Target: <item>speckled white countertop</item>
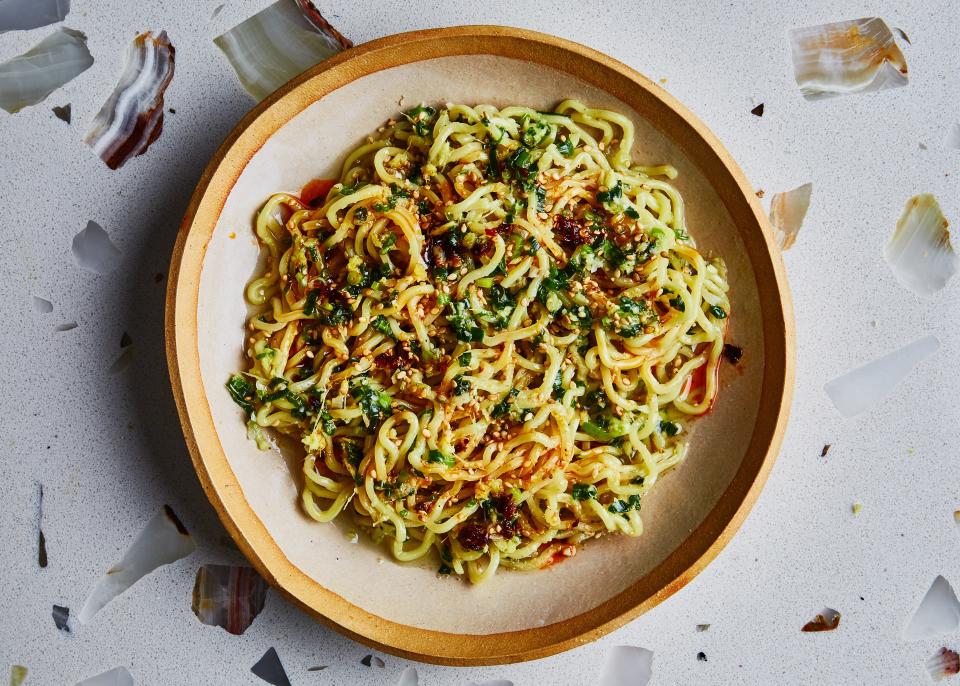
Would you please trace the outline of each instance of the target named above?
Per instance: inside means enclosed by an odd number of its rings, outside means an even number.
[[[357,43],[402,30],[472,23],[506,24],[557,34],[604,51],[664,84],[717,134],[757,188],[771,194],[813,181],[813,202],[797,244],[785,254],[798,324],[796,396],[784,446],[767,486],[742,530],[704,573],[667,602],[594,644],[541,661],[473,670],[417,665],[422,686],[466,684],[500,678],[524,685],[595,684],[609,648],[631,644],[654,650],[652,684],[926,684],[923,662],[941,646],[960,647],[960,632],[915,642],[901,640],[901,630],[936,575],[960,585],[960,536],[952,514],[960,507],[960,417],[955,390],[960,371],[960,278],[932,297],[920,298],[897,284],[881,254],[908,197],[924,191],[936,194],[947,217],[960,222],[960,152],[942,144],[950,124],[960,120],[960,3],[931,1],[774,3],[682,2],[358,2],[320,1],[326,18]],[[70,684],[123,664],[139,684],[264,684],[248,671],[269,646],[276,647],[293,684],[395,684],[409,662],[384,654],[385,668],[360,664],[370,650],[312,621],[273,592],[250,630],[238,637],[199,623],[189,608],[194,575],[204,562],[241,562],[200,488],[184,446],[169,387],[161,331],[165,273],[180,219],[203,166],[232,126],[254,105],[211,39],[269,3],[231,1],[211,20],[217,2],[75,2],[64,25],[86,32],[95,61],[91,69],[40,104],[12,116],[0,111],[0,307],[7,325],[0,335],[8,377],[3,395],[0,521],[0,679],[14,663],[29,667],[26,686]],[[804,101],[792,79],[788,28],[877,15],[910,34],[908,87],[817,102]],[[112,172],[81,141],[94,115],[115,84],[129,39],[146,29],[166,29],[177,50],[176,77],[167,92],[164,132],[147,154]],[[79,609],[89,590],[163,503],[170,503],[199,541],[197,552],[146,577],[70,635],[55,628],[51,604]],[[826,380],[930,332],[942,345],[900,385],[894,396],[857,418],[841,419],[822,390]],[[71,239],[90,219],[102,224],[124,255],[119,269],[102,277],[79,268],[71,256]],[[21,53],[53,30],[49,27],[0,35],[0,60]],[[826,605],[843,613],[839,630],[805,635],[799,628]],[[37,565],[37,484],[44,484],[43,523],[50,565]],[[124,330],[133,339],[133,363],[122,373],[110,374]],[[49,107],[72,102],[73,124],[56,120]],[[33,294],[54,302],[52,314],[33,311]],[[55,326],[72,321],[79,327],[56,333]],[[749,111],[763,101],[762,119]]]

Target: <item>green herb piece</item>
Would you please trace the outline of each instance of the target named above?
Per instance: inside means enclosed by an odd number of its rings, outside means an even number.
[[[320,414],[321,426],[325,434],[332,435],[335,433],[336,427],[335,421],[329,412],[324,411]]]
[[[667,421],[661,421],[659,424],[660,431],[670,437],[676,436],[679,432],[680,428],[679,424],[673,422]]]
[[[307,294],[303,311],[305,316],[312,317],[317,314],[317,305],[319,294],[319,290],[312,290]]]
[[[231,397],[243,410],[248,417],[254,412],[252,402],[255,396],[255,388],[248,382],[246,378],[239,374],[235,374],[229,380],[226,385]]]
[[[405,113],[405,116],[413,125],[414,130],[418,136],[424,137],[428,135],[432,128],[432,123],[436,113],[435,109],[425,104],[421,104]]]
[[[369,385],[365,378],[351,389],[351,396],[357,400],[363,414],[367,421],[368,425],[373,426],[378,424],[384,419],[385,415],[392,407],[392,400],[391,396]]]
[[[727,312],[718,306],[714,305],[710,306],[708,311],[717,319],[725,319],[727,316]]]
[[[484,335],[483,331],[480,327],[470,311],[468,301],[464,300],[450,302],[451,313],[447,315],[447,320],[451,328],[458,339],[465,342],[477,342],[482,341]]]
[[[450,575],[454,572],[451,567],[444,563],[440,566],[438,570],[438,574],[443,575]]]
[[[490,179],[497,181],[502,178],[501,164],[498,155],[498,149],[497,142],[489,137],[485,145],[488,157],[487,168],[487,174]]]
[[[567,139],[559,142],[556,147],[559,153],[565,157],[569,157],[572,156],[574,148],[571,140],[568,137]]]
[[[333,303],[327,303],[324,307],[324,311],[319,318],[321,323],[328,326],[335,326],[346,323],[352,319],[353,311],[349,306],[341,302],[337,301]]]
[[[531,148],[538,146],[548,137],[551,131],[550,125],[542,119],[531,117],[525,117],[523,123],[520,138],[524,146]]]
[[[597,493],[596,487],[592,484],[576,483],[572,489],[572,496],[575,500],[582,501],[588,500],[596,497]]]
[[[519,389],[513,388],[492,408],[491,415],[492,418],[499,418],[507,414],[511,409],[513,400],[519,393]]]
[[[518,171],[527,171],[527,167],[531,160],[529,151],[525,148],[519,148],[508,158],[506,163],[509,168]]]
[[[397,235],[391,232],[381,238],[379,253],[384,254],[389,253],[393,249],[397,241]]]
[[[358,222],[362,223],[366,221],[368,217],[368,213],[367,209],[363,207],[358,207],[354,212],[354,219]]]
[[[456,460],[454,456],[446,454],[436,449],[431,449],[428,454],[427,462],[432,463],[441,463],[450,468],[454,467],[456,463]]]
[[[620,419],[603,415],[592,421],[588,421],[581,424],[580,427],[584,432],[600,441],[609,443],[620,437],[625,435],[627,431],[626,427]]]
[[[381,315],[377,315],[371,323],[372,328],[381,333],[391,338],[395,339],[395,337],[389,322],[385,316]]]
[[[623,193],[622,182],[618,179],[615,185],[606,191],[599,191],[596,196],[597,200],[606,206],[622,198]]]
[[[458,362],[461,367],[465,367],[471,364],[472,360],[472,354],[470,351],[466,351],[458,356]]]
[[[622,514],[629,511],[630,507],[627,502],[621,499],[617,499],[612,503],[607,508],[609,512],[616,514]]]
[[[545,211],[546,190],[545,187],[538,185],[534,185],[534,192],[536,200],[536,207],[538,212],[542,212]]]
[[[638,211],[632,207],[628,207],[623,211],[627,216],[635,220],[639,220],[640,216]]]
[[[459,375],[453,378],[454,387],[454,391],[455,395],[461,395],[468,392],[471,388],[471,384],[469,380],[464,379],[462,375]]]

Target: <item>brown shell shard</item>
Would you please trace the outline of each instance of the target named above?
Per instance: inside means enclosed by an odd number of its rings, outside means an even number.
[[[806,99],[816,99],[844,94],[869,92],[906,85],[908,80],[908,69],[906,61],[888,25],[881,18],[870,17],[853,20],[793,29],[790,34],[795,79]]]
[[[203,624],[218,626],[235,635],[243,634],[263,608],[268,587],[265,581],[251,567],[208,564],[201,566],[197,572],[192,599],[192,611]]]
[[[946,647],[942,647],[937,653],[927,660],[925,666],[930,676],[933,681],[942,681],[945,677],[960,674],[960,655],[955,651]]]
[[[816,615],[812,621],[806,623],[802,628],[802,632],[819,632],[836,630],[840,623],[840,613],[835,610],[827,608],[821,613]]]
[[[52,107],[52,111],[57,118],[68,124],[71,124],[71,104],[67,103],[65,106],[56,106]]]
[[[353,47],[353,42],[344,36],[331,25],[322,15],[318,9],[311,0],[295,0],[296,4],[301,10],[303,14],[315,27],[318,31],[327,36],[340,46],[341,50],[345,50]]]
[[[133,157],[144,153],[161,133],[164,113],[164,93],[174,75],[175,51],[166,34],[163,30],[157,37],[148,32],[138,35],[129,48],[126,66],[117,87],[95,117],[94,124],[85,141],[111,169],[117,169]]]

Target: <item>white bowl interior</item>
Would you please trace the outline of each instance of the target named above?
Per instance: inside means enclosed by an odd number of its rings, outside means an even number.
[[[586,612],[630,586],[678,548],[709,513],[736,473],[748,446],[758,409],[763,373],[763,340],[756,279],[734,223],[705,175],[655,126],[613,96],[556,70],[528,62],[493,55],[440,58],[387,69],[361,78],[321,98],[281,128],[250,160],[228,197],[204,258],[198,302],[198,340],[202,380],[221,445],[248,502],[288,559],[306,575],[365,611],[395,622],[452,633],[479,634],[535,628]],[[438,560],[406,565],[394,562],[386,550],[364,540],[352,544],[346,534],[354,529],[346,514],[339,525],[315,523],[304,514],[299,503],[301,454],[295,446],[280,453],[259,451],[246,435],[242,414],[225,391],[224,382],[243,365],[244,326],[248,313],[242,291],[257,267],[259,252],[252,228],[253,216],[273,191],[296,191],[312,178],[337,178],[344,155],[387,119],[420,102],[522,104],[545,110],[567,97],[622,112],[634,120],[638,131],[634,160],[650,164],[671,163],[681,172],[675,182],[685,200],[688,227],[701,250],[722,256],[728,265],[732,307],[729,340],[743,347],[745,354],[739,370],[723,365],[719,401],[709,415],[695,423],[688,459],[660,481],[643,504],[644,533],[641,537],[609,536],[589,543],[575,557],[541,572],[501,572],[481,586],[436,574]]]

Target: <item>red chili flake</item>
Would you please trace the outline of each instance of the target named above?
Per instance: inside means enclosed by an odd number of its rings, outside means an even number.
[[[485,526],[478,524],[468,524],[461,527],[457,535],[457,539],[461,546],[466,549],[476,551],[482,551],[487,545],[489,541],[489,535]]]
[[[730,363],[735,365],[739,363],[743,355],[743,351],[741,347],[727,343],[723,347],[723,355]]]
[[[511,493],[502,495],[496,496],[490,498],[491,503],[499,516],[500,521],[514,519],[517,515],[517,505]]]
[[[561,215],[556,218],[554,225],[554,232],[560,245],[568,249],[574,249],[578,246],[584,244],[589,243],[593,237],[589,230],[580,222],[567,216]]]

